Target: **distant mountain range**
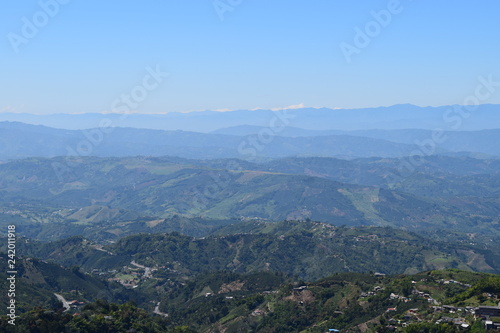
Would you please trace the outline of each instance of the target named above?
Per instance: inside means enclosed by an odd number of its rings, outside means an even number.
[[[474,131],[448,131],[438,132],[437,130],[415,129],[404,129],[384,130],[380,129],[348,131],[332,130],[310,130],[292,127],[288,127],[281,132],[276,136],[291,137],[314,137],[339,135],[369,138],[388,141],[396,143],[423,146],[427,147],[422,149],[430,150],[433,141],[438,150],[452,152],[478,152],[486,154],[498,155],[500,151],[496,143],[500,136],[500,129],[493,129]],[[213,134],[245,136],[257,135],[266,128],[265,127],[242,125],[240,126],[230,127],[214,131]],[[438,140],[436,136],[440,135]]]
[[[210,132],[229,127],[245,125],[265,127],[273,127],[276,132],[285,132],[287,127],[299,127],[304,129],[325,131],[334,130],[346,131],[380,129],[387,130],[411,128],[433,130],[439,128],[443,130],[477,130],[497,128],[500,123],[500,105],[493,105],[487,104],[478,106],[472,110],[457,105],[434,107],[421,107],[409,104],[404,104],[385,107],[354,109],[306,108],[279,111],[263,110],[242,110],[223,112],[209,111],[185,113],[150,114],[101,114],[97,113],[40,115],[13,113],[0,113],[0,121],[14,121],[65,129],[85,129],[99,127],[102,122],[109,122],[118,127],[127,127],[166,130],[179,130],[199,132]]]
[[[474,131],[444,131],[436,141],[436,132],[429,130],[370,130],[343,132],[339,131],[314,131],[290,127],[278,133],[268,132],[269,128],[249,126],[227,128],[211,133],[203,133],[183,131],[170,131],[130,128],[97,128],[86,130],[75,130],[57,129],[39,125],[32,125],[16,122],[0,122],[0,160],[6,160],[33,157],[82,156],[117,157],[130,156],[173,156],[198,159],[235,158],[251,160],[297,156],[313,156],[347,158],[370,157],[401,157],[413,155],[464,155],[478,158],[500,156],[500,129]]]
[[[253,159],[257,157],[315,156],[366,157],[374,156],[391,157],[405,156],[419,147],[413,145],[396,143],[383,140],[343,135],[295,138],[274,136],[266,137],[251,136],[244,138],[233,135],[211,134],[181,131],[168,131],[125,128],[116,128],[112,130],[96,129],[79,131],[75,130],[64,130],[13,122],[0,122],[0,160],[14,159],[30,157],[78,156],[112,156],[116,157],[127,156],[176,156],[188,158],[221,158],[234,157],[244,159]]]

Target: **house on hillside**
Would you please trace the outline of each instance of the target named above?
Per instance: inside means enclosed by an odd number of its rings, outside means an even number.
[[[442,308],[446,311],[450,313],[455,313],[457,311],[457,307],[449,305],[443,305]]]
[[[301,291],[307,289],[307,286],[299,286],[301,287],[293,288],[293,290],[297,291]]]
[[[485,319],[489,319],[489,317],[500,317],[500,307],[496,306],[479,306],[479,307],[475,309],[475,314],[477,317],[481,317]]]
[[[486,321],[485,322],[485,329],[488,330],[496,330],[500,329],[500,323],[495,323],[492,321],[488,320]]]

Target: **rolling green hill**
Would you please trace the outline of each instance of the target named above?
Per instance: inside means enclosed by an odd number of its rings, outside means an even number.
[[[425,176],[428,182],[423,181],[421,175],[397,191],[383,187],[341,183],[323,176],[323,171],[311,168],[307,175],[291,174],[289,170],[248,170],[237,168],[230,159],[221,169],[199,161],[192,162],[171,158],[138,158],[117,159],[79,158],[70,162],[63,159],[31,159],[0,164],[0,204],[3,223],[18,222],[30,236],[45,239],[81,234],[97,239],[111,239],[138,232],[157,232],[180,231],[200,236],[218,226],[239,220],[254,219],[273,221],[288,219],[310,219],[338,225],[367,225],[390,226],[437,235],[439,230],[478,234],[493,238],[498,237],[499,210],[498,198],[472,196],[479,178],[469,184],[451,176],[442,178],[441,189],[456,185],[467,189],[469,196],[438,197],[411,195],[411,183],[419,187],[412,192],[431,191],[434,174]],[[489,177],[482,180],[483,187],[495,188],[495,183],[488,183]]]
[[[432,269],[456,268],[487,272],[500,272],[500,253],[494,249],[464,244],[439,243],[398,229],[375,227],[335,227],[326,223],[286,221],[270,223],[256,222],[241,223],[219,229],[213,236],[194,238],[176,233],[166,234],[141,234],[126,237],[111,245],[104,246],[76,237],[51,243],[28,242],[20,245],[21,253],[69,266],[79,265],[87,271],[98,270],[121,269],[132,262],[156,269],[162,285],[167,278],[177,280],[191,277],[197,274],[225,270],[240,273],[263,271],[281,272],[309,280],[327,276],[337,272],[357,272],[380,271],[388,274],[409,273]]]
[[[114,282],[108,282],[84,273],[76,266],[69,268],[64,268],[57,264],[51,263],[44,261],[23,256],[16,260],[16,298],[15,296],[17,310],[21,313],[31,310],[38,306],[48,306],[56,308],[59,307],[57,298],[53,295],[56,293],[66,296],[68,300],[76,299],[87,302],[99,299],[104,299],[116,302],[124,302],[130,300],[142,302],[145,300],[137,296],[132,290],[128,290],[119,284]],[[5,291],[9,290],[7,276],[7,256],[4,254],[0,254],[0,268],[2,273],[0,273],[0,288]],[[0,303],[1,308],[6,308],[8,299],[2,296]]]

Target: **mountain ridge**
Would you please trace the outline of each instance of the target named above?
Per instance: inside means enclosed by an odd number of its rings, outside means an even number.
[[[458,105],[421,107],[409,104],[401,104],[385,107],[348,109],[312,108],[287,109],[275,111],[263,109],[253,110],[237,110],[224,112],[206,111],[183,113],[149,114],[121,114],[107,113],[61,114],[43,115],[11,113],[0,113],[0,120],[14,120],[36,124],[43,124],[57,128],[82,129],[94,128],[99,126],[99,122],[104,119],[111,121],[117,126],[169,130],[174,130],[178,129],[201,132],[210,132],[218,129],[245,124],[247,125],[268,126],[273,118],[280,117],[285,120],[285,126],[293,126],[299,124],[306,129],[327,130],[361,130],[377,128],[384,129],[420,128],[431,130],[459,124],[462,130],[492,128],[492,124],[500,122],[499,105],[491,104],[478,105],[474,111],[474,116],[465,120],[457,110],[466,107]]]
[[[132,128],[95,128],[83,131],[54,129],[40,125],[27,125],[17,122],[0,122],[0,159],[16,159],[30,157],[81,156],[129,156],[146,155],[157,156],[168,155],[189,158],[221,158],[236,157],[246,159],[252,159],[304,155],[337,156],[385,156],[390,157],[407,155],[418,147],[414,145],[400,144],[382,140],[342,135],[304,138],[289,138],[274,136],[270,139],[250,136],[244,138],[237,136],[181,131],[170,131]]]

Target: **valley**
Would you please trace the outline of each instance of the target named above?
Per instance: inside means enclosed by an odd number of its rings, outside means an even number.
[[[426,158],[409,170],[406,156],[363,157],[319,156],[292,156],[254,160],[231,158],[189,158],[174,156],[100,156],[32,157],[6,160],[0,163],[0,229],[16,224],[19,284],[18,309],[24,324],[35,319],[53,327],[60,325],[91,331],[102,329],[120,330],[117,323],[127,321],[125,313],[134,313],[134,326],[154,332],[280,332],[284,330],[318,332],[333,328],[350,332],[414,331],[439,329],[452,332],[467,328],[482,330],[485,324],[474,312],[484,306],[496,306],[500,292],[497,287],[500,270],[498,186],[500,182],[500,164],[498,158],[474,153],[459,154],[443,153]],[[53,309],[42,314],[40,308]]]

